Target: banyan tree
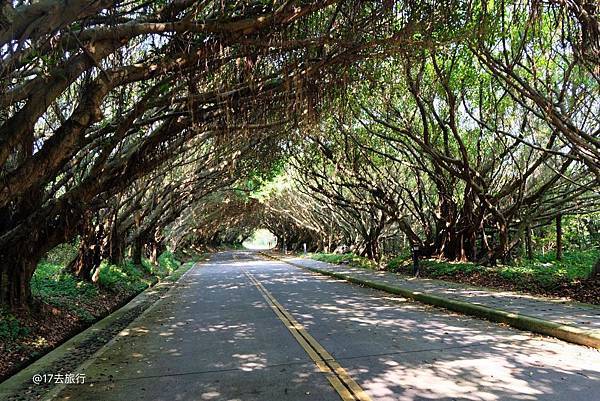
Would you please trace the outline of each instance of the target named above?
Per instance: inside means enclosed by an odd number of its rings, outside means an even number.
[[[369,257],[378,258],[378,240],[398,232],[431,252],[453,258],[503,258],[509,253],[515,232],[564,213],[597,204],[600,157],[598,102],[600,35],[597,5],[593,0],[488,2],[484,1],[296,0],[156,1],[46,0],[2,2],[0,17],[0,303],[14,307],[26,306],[31,297],[29,282],[41,257],[55,246],[78,239],[78,255],[69,268],[80,277],[92,280],[101,260],[141,259],[143,251],[153,257],[168,244],[194,242],[184,234],[197,228],[198,220],[188,216],[234,215],[230,222],[242,236],[257,220],[222,206],[224,200],[246,183],[286,165],[297,165],[297,196],[309,197],[310,203],[287,197],[284,202],[236,209],[261,217],[257,225],[269,226],[315,248],[359,241]],[[205,238],[231,238],[231,234],[205,228]],[[307,205],[307,212],[288,214],[286,205]],[[508,171],[500,161],[510,160]]]

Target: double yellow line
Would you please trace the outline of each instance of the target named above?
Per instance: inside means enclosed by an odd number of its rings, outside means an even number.
[[[285,325],[293,336],[315,363],[321,372],[325,373],[329,382],[344,401],[371,401],[370,397],[363,390],[350,376],[344,368],[312,337],[300,323],[296,321],[292,315],[285,309],[253,275],[244,269],[244,273],[252,283],[256,286],[263,297],[278,317]]]

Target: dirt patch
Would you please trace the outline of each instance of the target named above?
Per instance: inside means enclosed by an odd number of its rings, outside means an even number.
[[[38,302],[28,311],[23,311],[15,313],[21,324],[29,333],[15,341],[8,343],[0,342],[0,382],[4,380],[59,345],[128,302],[136,294],[129,292],[114,292],[107,290],[100,290],[98,296],[94,298],[93,302],[77,305],[87,311],[92,318],[85,319],[71,312],[66,307],[58,307]]]

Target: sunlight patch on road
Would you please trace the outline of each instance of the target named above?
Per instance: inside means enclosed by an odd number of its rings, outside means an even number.
[[[371,399],[340,364],[333,357],[330,353],[309,334],[306,330],[273,296],[252,274],[245,270],[244,273],[248,278],[256,287],[277,316],[285,325],[296,340],[317,366],[321,372],[326,374],[327,379],[343,401],[371,401]]]

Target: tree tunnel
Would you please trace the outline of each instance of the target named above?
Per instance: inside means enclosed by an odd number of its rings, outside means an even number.
[[[518,3],[488,2],[466,7],[464,2],[451,0],[438,8],[421,1],[218,1],[101,2],[52,0],[41,2],[3,2],[0,35],[0,304],[25,308],[31,301],[30,280],[47,252],[62,244],[76,244],[77,254],[67,267],[79,280],[93,281],[101,262],[141,264],[147,257],[154,262],[162,251],[239,242],[261,227],[276,235],[278,245],[290,250],[350,251],[377,260],[418,246],[423,256],[484,264],[509,263],[532,249],[546,252],[556,244],[552,223],[563,217],[566,238],[576,231],[579,239],[565,245],[592,248],[596,245],[600,181],[597,100],[599,52],[597,6],[582,14],[574,2],[549,1],[521,8]]]

